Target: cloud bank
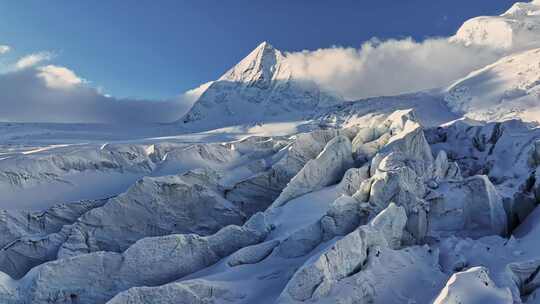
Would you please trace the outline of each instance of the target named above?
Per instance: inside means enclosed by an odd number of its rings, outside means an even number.
[[[306,51],[286,54],[295,75],[303,79],[314,81],[325,89],[340,95],[347,99],[353,100],[376,96],[394,95],[445,86],[475,70],[495,61],[503,55],[499,50],[469,46],[465,46],[458,42],[451,42],[446,38],[428,39],[422,42],[418,42],[410,39],[381,41],[375,39],[365,43],[358,49],[336,47],[311,51]]]
[[[8,67],[6,72],[0,74],[0,121],[19,122],[106,123],[134,124],[145,123],[159,123],[175,121],[186,112],[199,95],[198,91],[189,91],[168,101],[157,101],[133,99],[119,99],[104,94],[97,89],[90,87],[87,82],[73,71],[65,67],[44,63],[55,57],[49,52],[41,52],[22,57]]]
[[[393,95],[446,86],[473,71],[499,59],[503,54],[496,50],[469,46],[443,38],[415,42],[411,39],[381,41],[375,40],[364,43],[359,49],[338,47],[286,54],[294,75],[300,79],[313,81],[326,90],[340,95],[347,99],[352,100],[376,96]],[[98,90],[89,86],[87,82],[73,71],[65,67],[47,64],[55,55],[49,52],[40,52],[19,58],[6,72],[0,74],[0,121],[23,122],[88,122],[111,123],[140,123],[171,122],[180,118],[191,106],[209,84],[205,84],[198,88],[184,93],[167,101],[156,101],[132,99],[119,99],[104,94]]]
[[[62,122],[119,123],[123,124],[169,122],[175,121],[188,110],[189,104],[182,96],[170,101],[156,101],[129,99],[119,99],[102,94],[96,89],[86,86],[83,80],[72,71],[64,67],[51,65],[40,67],[33,67],[0,74],[0,121],[17,122]]]

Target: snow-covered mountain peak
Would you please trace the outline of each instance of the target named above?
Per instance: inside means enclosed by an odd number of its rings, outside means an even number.
[[[265,121],[276,121],[296,119],[301,119],[317,109],[334,105],[342,101],[342,99],[322,91],[315,83],[294,75],[286,54],[276,49],[267,42],[263,42],[242,60],[209,86],[201,95],[190,110],[179,122],[196,129],[210,129],[236,125],[257,123]]]
[[[178,124],[134,125],[0,123],[0,304],[73,304],[216,303],[243,304],[416,303],[420,304],[493,303],[540,304],[540,127],[518,119],[540,122],[540,40],[535,26],[540,23],[540,0],[517,4],[501,16],[476,18],[466,23],[455,38],[457,44],[484,45],[476,51],[500,54],[497,60],[447,87],[395,96],[382,96],[341,103],[301,77],[290,56],[263,42],[221,77],[184,94],[194,106]]]
[[[267,87],[270,83],[276,72],[278,72],[284,58],[282,53],[267,42],[263,42],[235,66],[228,71],[221,77],[220,76],[219,81],[241,82],[259,86],[262,88]]]
[[[536,0],[528,3],[524,2],[519,2],[514,4],[511,8],[501,15],[502,16],[520,17],[533,16],[538,16],[540,12],[540,1]]]
[[[540,1],[534,1],[532,2],[520,2],[516,3],[507,11],[499,16],[484,16],[473,18],[467,21],[462,25],[452,40],[465,43],[467,45],[475,45],[491,47],[504,50],[522,50],[540,46]]]

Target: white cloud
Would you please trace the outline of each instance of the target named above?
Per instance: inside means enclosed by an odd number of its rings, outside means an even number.
[[[4,54],[10,51],[11,49],[11,47],[7,45],[0,45],[0,54]]]
[[[82,84],[83,80],[77,76],[74,72],[64,67],[57,66],[53,65],[49,65],[37,68],[38,72],[37,76],[43,79],[48,87],[52,88],[63,89],[67,89]]]
[[[213,81],[212,81],[205,83],[196,88],[189,90],[178,96],[179,101],[180,100],[191,107],[208,88],[212,85]]]
[[[357,99],[375,96],[400,94],[449,85],[452,81],[465,76],[473,70],[484,66],[500,58],[502,54],[488,48],[469,47],[440,38],[441,39],[429,39],[422,42],[416,42],[411,39],[380,41],[374,40],[364,43],[359,49],[338,47],[293,53],[288,53],[288,59],[295,75],[303,79],[314,81],[324,88],[339,94],[348,99]]]
[[[120,99],[105,95],[95,88],[88,87],[86,82],[72,71],[64,67],[48,65],[40,67],[32,67],[0,73],[0,121],[19,122],[90,122],[136,124],[141,123],[170,122],[175,121],[187,111],[191,102],[191,97],[179,96],[176,100],[166,101],[157,101],[130,99]]]
[[[18,60],[14,65],[15,69],[20,70],[32,67],[37,65],[45,61],[49,61],[53,58],[53,54],[49,52],[37,52],[39,53],[34,53],[23,57]]]

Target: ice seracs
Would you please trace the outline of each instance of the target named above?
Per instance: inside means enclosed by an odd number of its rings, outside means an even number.
[[[331,140],[325,147],[323,151],[314,159],[308,161],[302,169],[291,180],[273,204],[275,206],[279,206],[294,198],[336,183],[342,178],[345,171],[353,166],[352,149],[350,139],[344,136],[340,135]]]
[[[488,270],[482,267],[474,267],[466,271],[453,274],[447,284],[433,303],[438,304],[476,303],[513,303],[510,290],[507,288],[498,288],[488,275]]]
[[[95,208],[102,206],[107,200],[97,200],[95,201],[85,201],[66,204],[60,204],[52,207],[42,212],[20,211],[3,211],[1,216],[0,225],[3,237],[2,240],[0,254],[0,271],[4,272],[15,278],[19,278],[23,276],[33,267],[47,261],[56,259],[58,250],[62,243],[66,240],[69,229],[63,227],[73,223],[82,215]]]
[[[508,229],[507,218],[501,196],[498,194],[493,185],[486,176],[475,176],[459,181],[450,181],[439,185],[437,189],[431,191],[429,199],[430,205],[429,219],[430,225],[430,235],[447,234],[451,235],[457,233],[464,236],[476,237],[494,234],[505,235]]]
[[[237,302],[245,300],[245,295],[239,290],[232,290],[209,281],[201,280],[195,280],[184,283],[175,283],[166,285],[156,288],[143,287],[133,288],[127,291],[121,293],[108,302],[108,304],[123,304],[150,303],[158,299],[162,303],[175,303],[178,299],[182,299],[186,303],[208,303],[208,301],[223,301],[231,303]]]
[[[395,303],[404,300],[425,302],[438,296],[455,269],[461,271],[476,264],[453,240],[465,240],[467,246],[480,246],[485,238],[496,238],[502,242],[511,230],[515,213],[526,219],[533,209],[520,207],[522,199],[513,199],[512,194],[533,191],[535,183],[512,175],[490,162],[508,152],[517,157],[512,170],[526,176],[534,175],[537,133],[521,122],[484,123],[459,120],[436,128],[424,128],[412,110],[399,110],[356,126],[318,130],[287,137],[250,137],[237,142],[168,147],[163,155],[154,151],[154,159],[169,159],[170,168],[188,169],[171,176],[144,177],[124,193],[81,211],[40,234],[36,247],[29,246],[35,231],[22,230],[16,237],[21,245],[13,253],[6,247],[5,256],[16,257],[17,264],[0,263],[1,270],[13,276],[0,282],[0,300],[5,302],[96,303],[134,303],[147,300],[174,303],[174,296],[185,296],[188,304],[208,301],[250,302],[260,299],[265,303],[334,302],[338,300]],[[496,286],[510,289],[512,299],[521,291],[511,282],[496,280]],[[422,280],[410,280],[412,274]],[[523,261],[519,256],[511,263]],[[386,293],[392,287],[396,293]]]
[[[447,89],[347,102],[329,98],[316,87],[298,81],[288,67],[287,56],[265,42],[220,79],[207,85],[184,121],[166,127],[185,130],[223,129],[170,137],[34,149],[29,154],[9,153],[0,163],[0,199],[10,191],[30,191],[64,182],[75,189],[88,188],[96,197],[103,183],[94,184],[89,176],[133,178],[128,185],[107,197],[57,205],[36,211],[7,210],[0,212],[0,302],[9,304],[46,303],[97,304],[181,303],[191,304],[224,303],[298,304],[303,303],[538,303],[540,296],[540,170],[540,128],[535,124],[540,53],[536,48],[516,52],[456,82]],[[540,2],[519,3],[500,17],[474,19],[466,23],[453,39],[458,43],[494,48],[503,53],[536,45],[536,22]],[[292,125],[292,133],[272,134],[275,121]],[[263,136],[252,136],[253,122],[271,131]]]

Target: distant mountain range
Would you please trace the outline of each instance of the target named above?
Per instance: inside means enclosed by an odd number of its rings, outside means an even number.
[[[508,56],[489,66],[476,71],[471,71],[470,75],[454,83],[451,87],[414,94],[416,104],[419,96],[426,97],[426,103],[440,100],[447,104],[450,111],[473,118],[487,120],[519,118],[529,121],[537,121],[536,116],[530,115],[531,111],[537,113],[538,101],[537,86],[540,82],[540,69],[537,64],[540,59],[540,51],[530,50],[540,47],[540,0],[529,3],[517,3],[500,16],[487,16],[477,17],[466,21],[449,41],[466,45],[485,47],[500,51],[501,56]],[[263,42],[247,56],[217,80],[204,85],[198,88],[200,96],[189,111],[176,123],[194,130],[208,130],[228,126],[311,119],[335,110],[335,106],[348,105],[353,101],[346,101],[341,97],[326,91],[312,81],[303,79],[295,74],[288,61],[287,55],[276,49],[267,42]],[[359,104],[365,100],[354,101]]]

